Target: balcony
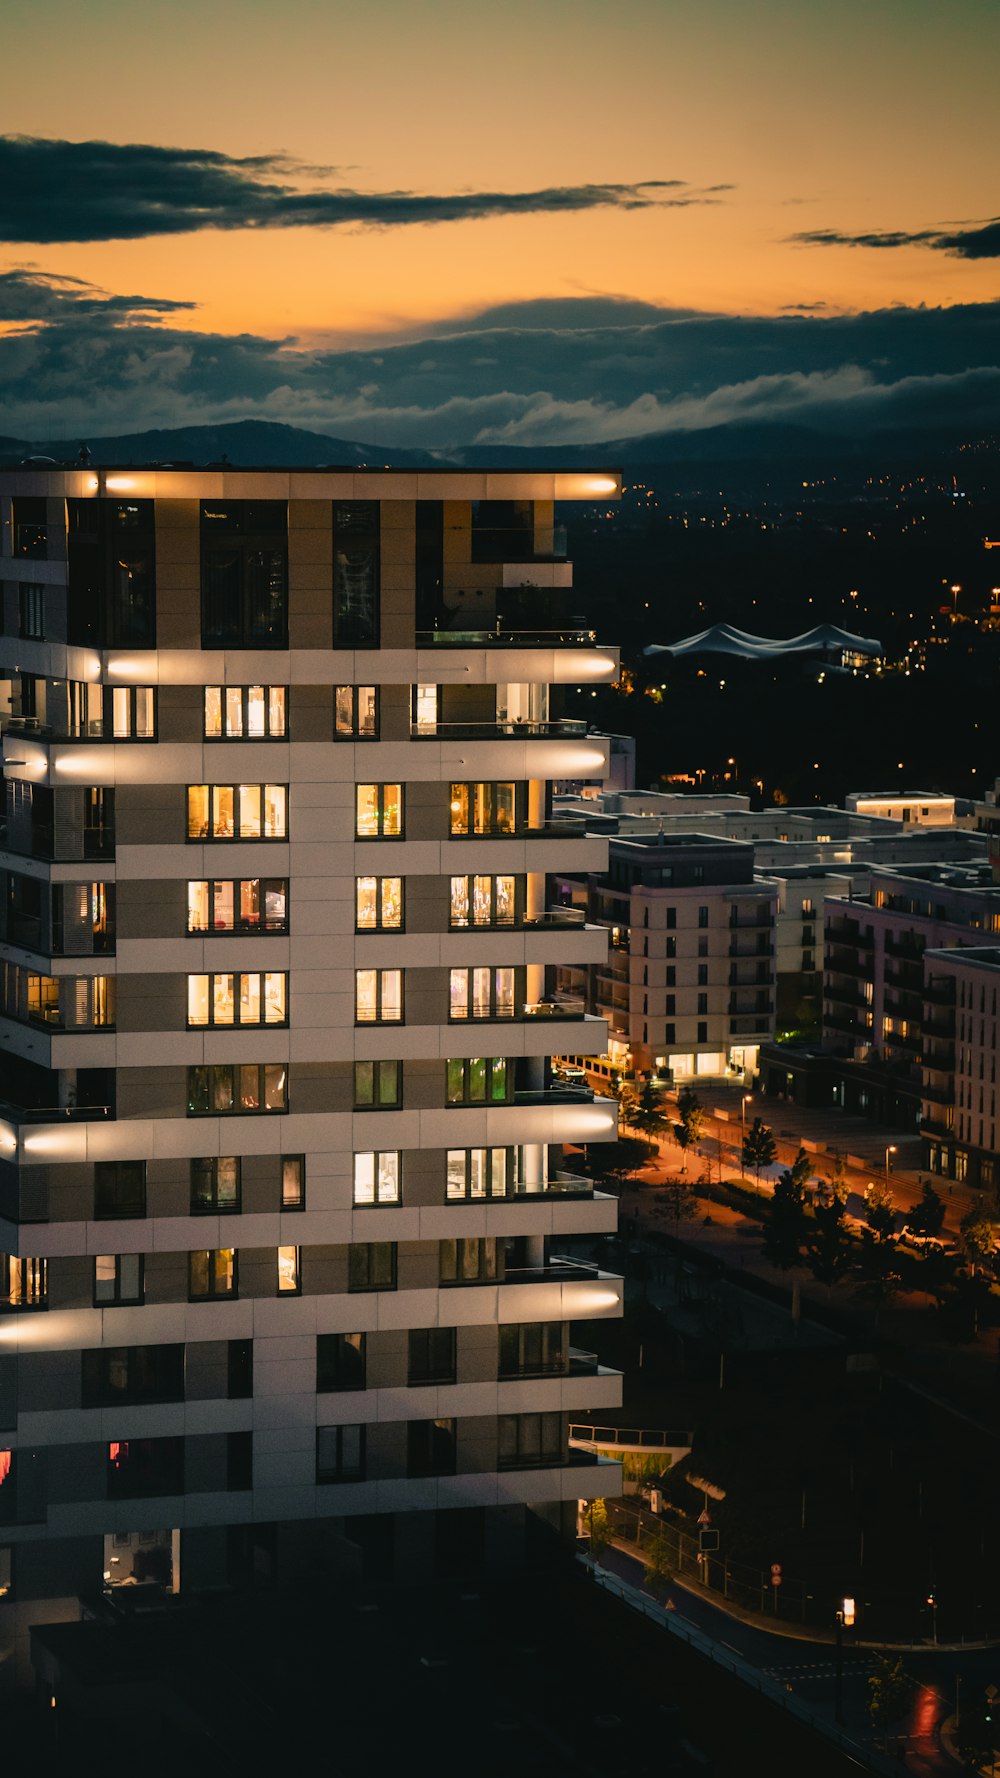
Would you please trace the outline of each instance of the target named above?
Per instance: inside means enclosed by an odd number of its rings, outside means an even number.
[[[932,1084],[925,1079],[921,1086],[921,1095],[923,1099],[940,1105],[949,1106],[953,1105],[954,1099],[953,1085],[942,1087]]]
[[[843,1033],[858,1042],[870,1042],[872,1037],[872,1030],[870,1026],[864,1026],[859,1021],[851,1020],[846,1013],[830,1012],[824,1011],[823,1024],[826,1029]]]
[[[427,630],[415,632],[416,648],[474,648],[487,647],[510,648],[588,647],[596,646],[596,630],[569,625],[553,629],[506,628],[499,618],[488,630]]]
[[[588,724],[580,719],[562,718],[547,721],[527,721],[419,722],[411,722],[410,735],[412,740],[434,740],[455,741],[478,740],[568,737],[586,736]]]
[[[606,1271],[590,1263],[554,1259],[539,1267],[507,1268],[501,1283],[511,1285],[579,1281],[593,1282],[603,1280],[620,1282],[620,1275]]]
[[[598,1096],[591,1089],[573,1086],[565,1083],[554,1083],[545,1088],[516,1090],[513,1103],[518,1106],[546,1106],[566,1104],[573,1105],[593,1104]]]
[[[538,1197],[568,1199],[592,1199],[595,1194],[594,1182],[586,1177],[562,1174],[538,1182],[528,1183],[519,1180],[514,1185],[512,1194],[513,1198],[530,1200]]]
[[[923,995],[925,1001],[933,1005],[946,1008],[954,1009],[956,1002],[955,980],[951,977],[944,981],[933,978],[924,984]]]
[[[841,920],[831,920],[826,923],[825,936],[828,944],[841,944],[856,949],[862,949],[870,951],[874,948],[874,937],[869,933],[863,933],[860,927],[854,923]]]
[[[828,948],[825,959],[825,969],[831,975],[845,975],[868,981],[872,979],[871,959],[857,960],[855,957],[832,953]]]
[[[898,937],[888,932],[884,940],[884,947],[887,954],[896,958],[920,964],[923,954],[924,947],[922,941],[918,942],[907,936]]]
[[[752,945],[742,944],[734,940],[729,945],[728,954],[730,958],[741,959],[765,959],[773,957],[774,953],[773,943],[757,940]]]
[[[954,1126],[943,1119],[934,1117],[930,1118],[923,1116],[919,1126],[920,1133],[948,1140],[954,1139],[955,1133]]]
[[[872,1003],[853,987],[832,980],[824,987],[824,995],[827,1000],[842,1006],[847,1006],[864,1009]]]
[[[925,1068],[940,1073],[954,1074],[956,1064],[956,1052],[954,1047],[933,1045],[930,1049],[925,1048],[923,1059]]]

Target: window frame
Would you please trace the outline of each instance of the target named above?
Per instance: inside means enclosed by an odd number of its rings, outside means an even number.
[[[96,1308],[108,1308],[118,1306],[142,1306],[145,1300],[144,1291],[144,1255],[140,1253],[119,1253],[110,1255],[93,1255],[92,1301]],[[99,1285],[98,1268],[102,1260],[112,1260],[114,1265],[113,1287],[111,1295],[99,1295],[98,1290]],[[135,1294],[123,1294],[122,1263],[132,1261],[136,1263],[136,1275]]]
[[[388,1059],[356,1059],[353,1066],[353,1106],[355,1110],[374,1111],[388,1111],[402,1108],[404,1102],[403,1091],[403,1065],[402,1060]],[[383,1070],[391,1068],[395,1070],[395,1097],[390,1101],[380,1097],[379,1088]],[[358,1079],[358,1069],[372,1069],[372,1097],[369,1101],[359,1096]]]
[[[289,972],[285,970],[229,970],[187,975],[187,1029],[192,1030],[259,1030],[287,1028],[289,1024]],[[267,982],[276,976],[283,984],[283,1000],[284,1012],[281,1018],[267,1018]],[[231,981],[230,997],[233,1013],[232,1020],[216,1018],[216,981],[227,978]],[[256,1003],[263,1016],[253,1019],[240,1017],[243,1007],[243,981],[257,977]],[[205,981],[205,1002],[208,1015],[205,1020],[193,1019],[191,1014],[193,984]]]
[[[500,1323],[498,1327],[498,1381],[569,1375],[569,1323],[565,1321],[542,1321],[535,1323]],[[540,1339],[541,1355],[538,1363],[533,1363],[525,1355],[525,1346],[535,1335]],[[545,1354],[548,1349],[553,1328],[558,1330],[558,1362],[546,1361]],[[505,1362],[504,1344],[516,1344],[514,1363]]]
[[[449,837],[453,839],[516,837],[523,829],[525,822],[523,787],[525,780],[449,780]],[[476,826],[475,809],[477,798],[476,791],[481,787],[489,790],[490,812],[488,825]],[[498,820],[498,788],[511,786],[511,826],[501,825]],[[459,826],[456,821],[463,799],[467,812],[465,826]]]
[[[288,1063],[226,1063],[192,1064],[188,1065],[187,1096],[187,1116],[232,1116],[255,1115],[274,1116],[286,1114],[288,1109],[290,1071]],[[215,1103],[215,1075],[222,1076],[223,1070],[228,1070],[232,1077],[234,1103],[225,1107]],[[243,1089],[242,1072],[253,1068],[257,1073],[257,1102],[252,1105],[239,1102]],[[283,1103],[272,1105],[265,1103],[269,1093],[268,1072],[283,1074]],[[193,1105],[195,1078],[204,1074],[207,1104],[203,1107]]]
[[[315,1478],[317,1486],[364,1482],[366,1478],[366,1424],[355,1422],[316,1427],[316,1460]],[[352,1444],[356,1438],[357,1453],[353,1463],[345,1453],[345,1435],[351,1435]],[[322,1454],[330,1442],[334,1446],[335,1461],[332,1466],[324,1462]]]
[[[202,782],[186,784],[187,811],[186,843],[220,845],[243,844],[286,844],[289,837],[289,783],[257,782],[230,782],[226,783]],[[259,797],[260,825],[262,830],[265,824],[266,791],[281,792],[283,799],[283,832],[269,834],[262,831],[255,834],[242,833],[239,812],[241,792],[258,791]],[[211,831],[214,818],[212,811],[215,795],[220,792],[229,792],[233,802],[233,831],[229,833],[218,833]],[[192,832],[192,794],[196,791],[204,791],[207,799],[208,815],[204,831]]]
[[[516,1021],[519,1017],[518,1008],[524,1004],[525,992],[525,970],[523,965],[489,965],[458,965],[449,969],[448,996],[448,1023],[466,1026],[493,1022],[504,1023]],[[498,989],[500,975],[511,976],[510,1010],[497,1010],[502,1001]],[[489,978],[489,1001],[477,997],[477,979],[485,975]],[[464,1012],[455,1008],[462,1003],[456,1000],[455,989],[463,976],[465,980]],[[486,1005],[489,1010],[477,1012],[476,1008]]]
[[[333,687],[334,700],[333,707],[333,739],[337,742],[352,741],[356,742],[377,741],[380,734],[380,689],[379,685],[339,684]],[[360,693],[372,693],[373,726],[369,729],[362,727]],[[342,692],[350,694],[350,727],[340,727],[338,708]]]
[[[199,578],[201,647],[206,650],[246,648],[255,651],[285,651],[288,647],[289,589],[288,500],[229,500],[211,501],[202,499],[199,505]],[[210,602],[214,597],[221,610],[221,588],[210,589],[206,583],[210,560],[228,552],[235,566],[237,611],[234,635],[223,634],[224,625],[209,626]],[[282,583],[271,629],[254,634],[254,556],[263,559],[266,553],[279,558]],[[278,508],[284,513],[283,523],[262,523],[261,507]],[[229,511],[232,520],[225,524],[221,514],[207,514],[205,508],[216,504]]]
[[[487,1236],[459,1237],[442,1238],[439,1242],[439,1284],[442,1289],[495,1285],[502,1282],[503,1272],[501,1243],[497,1237]],[[465,1262],[474,1246],[477,1255],[475,1276],[465,1269]],[[448,1277],[447,1250],[454,1248],[454,1277]]]
[[[293,1296],[302,1296],[302,1265],[301,1260],[302,1248],[297,1244],[284,1243],[276,1248],[276,1282],[275,1295],[283,1300]],[[293,1256],[290,1260],[285,1258],[283,1271],[283,1255]],[[283,1283],[283,1278],[290,1280]]]
[[[564,1467],[569,1460],[565,1437],[564,1415],[558,1410],[533,1413],[503,1414],[497,1416],[497,1469]],[[539,1447],[537,1457],[521,1449],[530,1423],[538,1423]],[[545,1445],[545,1422],[558,1422],[561,1436],[549,1450]],[[504,1453],[503,1448],[504,1428],[514,1429],[516,1450],[512,1453]]]
[[[208,742],[257,742],[273,740],[284,741],[289,740],[289,686],[285,684],[264,684],[256,683],[238,684],[217,683],[203,685],[203,739]],[[262,734],[249,733],[250,692],[258,690],[264,693],[264,730]],[[227,694],[240,693],[240,733],[231,732],[228,727]],[[218,692],[220,699],[220,728],[217,733],[209,727],[208,701],[210,692]],[[282,700],[280,730],[272,728],[272,700],[274,692],[280,692]]]
[[[48,1256],[35,1256],[0,1254],[0,1313],[41,1312],[48,1309]]]
[[[453,1326],[408,1329],[407,1372],[407,1387],[418,1387],[432,1385],[454,1385],[457,1380],[457,1329]],[[414,1364],[414,1341],[424,1341],[426,1350],[424,1364]],[[433,1363],[431,1354],[437,1342],[443,1343],[447,1348],[444,1358]]]
[[[401,968],[388,969],[376,968],[355,969],[355,1025],[363,1027],[382,1025],[401,1025],[405,1023],[405,971]],[[370,975],[375,977],[375,1000],[373,1013],[368,1017],[360,1011],[360,977]],[[399,977],[398,1015],[385,1017],[385,977],[394,976]]]
[[[190,1250],[188,1256],[188,1301],[194,1303],[239,1300],[239,1251],[235,1248],[228,1249]],[[206,1254],[206,1276],[210,1287],[204,1292],[197,1292],[194,1287],[194,1273],[196,1256]],[[228,1288],[220,1288],[218,1256],[226,1253],[231,1254],[231,1281]]]
[[[269,877],[187,879],[188,893],[186,935],[198,938],[220,935],[269,937],[288,934],[290,930],[289,903],[289,878]],[[227,887],[232,891],[233,924],[229,926],[212,924],[201,926],[192,925],[191,890],[202,884],[205,888],[207,901],[213,910],[218,900],[217,889]],[[258,884],[258,903],[262,915],[256,924],[247,920],[236,909],[242,909],[244,885]],[[269,922],[266,913],[266,898],[269,891],[284,886],[285,913],[280,923]]]
[[[189,1165],[190,1181],[190,1214],[194,1216],[201,1215],[229,1215],[240,1214],[242,1209],[242,1156],[224,1156],[191,1157]],[[233,1202],[219,1202],[219,1167],[223,1161],[232,1163],[235,1170],[235,1193]],[[196,1169],[208,1168],[207,1176],[211,1181],[210,1191],[206,1198],[200,1201],[196,1194]]]
[[[370,1151],[354,1151],[352,1170],[352,1208],[375,1209],[386,1207],[400,1207],[403,1202],[403,1155],[401,1150]],[[382,1196],[382,1178],[384,1170],[393,1174],[394,1196]],[[366,1189],[363,1178],[369,1160],[372,1164],[371,1197],[359,1196],[359,1191]],[[384,1168],[384,1163],[392,1162],[391,1168]]]
[[[145,1160],[129,1161],[98,1161],[94,1163],[94,1191],[93,1200],[95,1221],[137,1220],[147,1215],[147,1164]],[[110,1210],[99,1208],[99,1184],[114,1176],[116,1192],[120,1176],[118,1170],[131,1168],[141,1169],[137,1181],[132,1181],[132,1189],[141,1207],[130,1209],[115,1208]],[[136,1182],[139,1189],[135,1191]]]
[[[306,1207],[306,1158],[304,1154],[286,1155],[280,1156],[281,1178],[280,1213],[297,1214],[304,1211]],[[298,1169],[298,1196],[296,1201],[286,1197],[286,1170],[290,1166]]]
[[[514,1057],[463,1057],[446,1059],[445,1105],[471,1106],[509,1105],[514,1103]],[[474,1098],[469,1095],[470,1071],[472,1063],[482,1063],[485,1069],[484,1082],[484,1096]],[[449,1071],[461,1067],[463,1078],[463,1096],[459,1098],[452,1095],[449,1083]],[[504,1093],[501,1098],[494,1091],[494,1078],[498,1071],[503,1071]]]
[[[449,932],[487,931],[494,930],[511,931],[522,926],[526,894],[526,880],[523,874],[511,872],[474,872],[450,876],[449,917]],[[497,918],[498,885],[499,881],[510,881],[510,919]],[[488,882],[489,919],[479,919],[476,913],[477,885]],[[456,918],[456,887],[464,884],[465,918]]]
[[[349,1333],[339,1332],[317,1334],[316,1339],[316,1394],[359,1393],[367,1389],[367,1334],[363,1331]],[[356,1377],[352,1380],[345,1380],[343,1373],[353,1367],[330,1356],[335,1350],[342,1354],[346,1348],[357,1354]],[[320,1345],[323,1341],[327,1343],[323,1352]],[[359,1342],[355,1347],[348,1344],[354,1341]],[[339,1342],[335,1348],[331,1342]]]
[[[405,876],[366,874],[355,877],[355,932],[359,934],[371,932],[405,932]],[[374,884],[375,918],[372,923],[361,924],[361,899],[362,884]],[[398,918],[393,922],[385,919],[386,885],[397,885]]]
[[[347,1288],[349,1293],[368,1293],[381,1290],[396,1290],[398,1286],[398,1256],[397,1243],[393,1241],[379,1242],[353,1242],[348,1244],[348,1281]],[[375,1250],[387,1250],[390,1261],[388,1282],[371,1282],[373,1254]],[[361,1282],[355,1281],[361,1264],[353,1256],[365,1253],[364,1269],[367,1281]]]
[[[516,1149],[514,1145],[471,1146],[446,1150],[445,1187],[444,1202],[448,1204],[506,1202],[515,1196],[516,1172]],[[474,1172],[473,1155],[486,1156],[483,1175],[490,1189],[475,1193],[471,1188]],[[464,1172],[464,1190],[460,1193],[451,1191],[451,1173],[452,1157],[462,1157]],[[494,1159],[503,1155],[503,1191],[494,1190],[497,1169]]]
[[[405,839],[405,782],[400,780],[372,781],[366,780],[355,783],[355,803],[354,838],[357,843],[376,841],[399,841]],[[377,825],[375,832],[366,832],[361,827],[361,792],[373,790],[377,793],[375,800],[375,816]],[[386,792],[392,790],[398,791],[398,831],[386,832],[387,801]]]

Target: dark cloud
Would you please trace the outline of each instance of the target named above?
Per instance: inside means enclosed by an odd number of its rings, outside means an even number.
[[[789,238],[794,242],[807,245],[863,247],[877,249],[896,249],[908,246],[923,246],[969,260],[1000,258],[1000,217],[981,225],[961,228],[950,232],[941,230],[901,231],[875,231],[853,234],[827,229],[799,233]]]
[[[166,313],[193,309],[197,306],[194,302],[107,293],[82,280],[24,269],[13,269],[0,272],[0,323],[40,323],[63,320],[70,314],[79,319],[85,316],[124,319],[134,316]]]
[[[295,181],[316,172],[279,155],[235,158],[214,151],[95,141],[76,142],[5,135],[0,138],[0,237],[11,243],[46,243],[128,239],[214,229],[356,226],[374,228],[483,219],[496,216],[567,213],[603,207],[630,209],[718,202],[719,186],[699,191],[675,179],[556,187],[526,192],[465,192],[435,195],[408,191],[366,192],[346,187],[307,189]]]
[[[23,437],[55,439],[254,418],[289,423],[345,438],[448,451],[492,444],[602,444],[659,433],[692,434],[712,428],[779,422],[818,427],[845,435],[881,425],[949,425],[995,429],[1000,413],[1000,304],[963,305],[945,309],[892,309],[857,315],[796,313],[773,317],[693,316],[591,296],[579,308],[546,299],[483,312],[421,337],[352,350],[309,348],[294,340],[212,335],[181,319],[161,325],[146,298],[114,299],[67,281],[61,290],[23,275],[21,329],[0,337],[0,381],[5,393],[4,429]],[[24,318],[31,302],[49,305],[37,319]]]

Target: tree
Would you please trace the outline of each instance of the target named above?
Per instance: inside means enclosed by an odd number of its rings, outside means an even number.
[[[645,1143],[636,1137],[619,1137],[614,1142],[595,1144],[590,1149],[590,1171],[595,1184],[607,1185],[616,1183],[620,1186],[625,1178],[632,1175],[648,1161],[648,1151]]]
[[[969,1687],[963,1696],[957,1738],[960,1753],[970,1766],[975,1769],[992,1762],[996,1739],[996,1729],[993,1722],[993,1709],[987,1702],[984,1694],[980,1696],[978,1690]]]
[[[705,1119],[704,1109],[692,1088],[684,1087],[679,1094],[677,1101],[678,1122],[674,1124],[673,1131],[674,1137],[684,1156],[682,1172],[686,1174],[688,1150],[696,1144],[702,1133]]]
[[[896,1216],[895,1201],[891,1191],[882,1181],[871,1181],[865,1190],[866,1220],[869,1229],[876,1242],[881,1243],[891,1242],[895,1236],[895,1222]]]
[[[596,1498],[590,1502],[586,1512],[587,1525],[591,1557],[598,1561],[611,1542],[611,1536],[606,1499]]]
[[[764,1124],[761,1118],[757,1116],[745,1134],[742,1146],[742,1159],[744,1167],[752,1167],[755,1173],[758,1191],[762,1168],[772,1165],[777,1155],[777,1147],[773,1130]]]
[[[944,1202],[929,1180],[921,1180],[922,1194],[918,1202],[910,1211],[907,1218],[907,1226],[912,1233],[927,1237],[936,1237],[940,1235],[944,1223],[945,1213]]]
[[[685,1179],[681,1177],[676,1179],[666,1179],[660,1191],[666,1196],[666,1213],[673,1222],[677,1223],[698,1213],[700,1207],[698,1198]]]
[[[875,1727],[885,1727],[901,1715],[910,1690],[911,1683],[905,1673],[901,1656],[892,1661],[888,1656],[877,1657],[874,1671],[870,1674],[868,1683],[870,1690],[869,1713]]]
[[[972,1206],[960,1224],[962,1245],[973,1275],[980,1269],[993,1254],[995,1245],[995,1230],[990,1220],[978,1206]]]
[[[847,1228],[844,1201],[835,1194],[824,1203],[817,1202],[813,1208],[814,1225],[807,1238],[807,1260],[814,1277],[829,1289],[848,1271],[854,1256],[854,1245]]]
[[[674,1567],[673,1557],[667,1537],[663,1529],[659,1528],[644,1556],[646,1568],[646,1584],[654,1594],[665,1592],[673,1579]]]
[[[655,1085],[651,1079],[647,1079],[638,1094],[633,1091],[624,1110],[625,1122],[648,1138],[651,1149],[656,1149],[658,1137],[670,1128],[671,1119],[665,1108],[663,1090]]]
[[[799,1263],[800,1252],[806,1232],[804,1181],[798,1160],[793,1167],[783,1171],[775,1185],[770,1213],[764,1231],[763,1252],[771,1264],[785,1271]]]
[[[869,1228],[863,1232],[860,1249],[860,1289],[873,1300],[876,1306],[876,1329],[878,1322],[878,1309],[895,1295],[900,1283],[900,1277],[895,1268],[895,1247],[893,1242],[881,1239]]]

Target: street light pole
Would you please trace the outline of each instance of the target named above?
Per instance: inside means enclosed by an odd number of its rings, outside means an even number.
[[[890,1163],[889,1157],[897,1152],[896,1145],[887,1145],[885,1148],[885,1186],[887,1195],[890,1189],[889,1182]]]
[[[842,1609],[838,1608],[835,1615],[836,1621],[836,1654],[835,1677],[835,1719],[838,1724],[843,1724],[843,1635],[844,1613]]]
[[[741,1099],[741,1147],[740,1151],[741,1171],[741,1183],[745,1182],[745,1163],[744,1150],[746,1130],[745,1126],[746,1114],[746,1107],[752,1100],[752,1094],[742,1094]]]

